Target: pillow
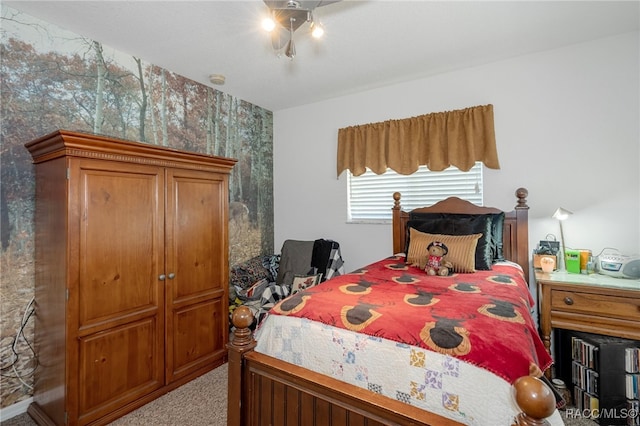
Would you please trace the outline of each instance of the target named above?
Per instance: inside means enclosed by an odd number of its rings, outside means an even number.
[[[269,279],[264,278],[254,283],[251,287],[246,289],[236,288],[237,296],[241,301],[247,301],[258,300],[262,295],[269,284]]]
[[[274,281],[274,278],[269,270],[263,266],[263,256],[257,256],[252,258],[230,268],[229,275],[229,279],[230,285],[239,287],[245,290],[262,279],[266,279],[269,281]]]
[[[436,216],[423,219],[426,214],[420,215],[420,220],[409,220],[407,224],[409,229],[413,228],[423,233],[453,235],[483,234],[478,241],[474,257],[475,261],[474,265],[476,270],[490,270],[494,259],[492,247],[493,238],[492,237],[493,233],[492,218],[488,215],[468,215],[439,214],[428,214]],[[410,235],[408,240],[410,244]]]
[[[493,256],[493,262],[502,261],[506,260],[504,256],[503,249],[503,237],[505,214],[504,212],[501,213],[488,215],[492,218],[492,246],[491,248]]]
[[[453,235],[423,233],[411,227],[410,232],[410,242],[406,262],[415,265],[421,269],[425,268],[428,256],[427,247],[432,241],[439,241],[445,244],[448,248],[448,252],[444,259],[453,264],[452,272],[465,273],[470,273],[475,272],[475,255],[477,243],[482,234],[477,234],[461,235],[457,236]]]
[[[321,282],[321,280],[323,273],[312,275],[295,275],[293,279],[292,289],[291,294],[297,293],[298,292],[314,286]]]

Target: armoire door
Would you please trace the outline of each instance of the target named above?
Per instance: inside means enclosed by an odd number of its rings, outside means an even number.
[[[158,278],[164,269],[164,194],[165,180],[164,169],[159,167],[86,159],[71,159],[69,168],[70,204],[70,239],[78,244],[70,244],[70,266],[78,280],[71,279],[69,291],[69,310],[71,328],[68,342],[76,349],[69,351],[68,370],[70,375],[69,398],[78,404],[71,404],[70,417],[79,419],[79,424],[86,424],[163,386],[165,381],[164,372],[164,288]]]
[[[169,168],[167,172],[166,249],[166,299],[167,307],[166,376],[169,383],[224,358],[226,354],[227,332],[227,298],[226,293],[228,274],[226,265],[228,257],[227,215],[228,179],[226,174],[222,174]]]

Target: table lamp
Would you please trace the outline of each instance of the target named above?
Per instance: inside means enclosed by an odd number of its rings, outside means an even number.
[[[566,257],[565,249],[565,245],[563,231],[562,222],[568,218],[573,213],[561,207],[559,207],[554,213],[552,217],[558,220],[560,228],[561,248],[562,253],[558,260],[559,264],[558,267],[559,270],[566,270],[566,266],[565,261],[566,263],[565,255]],[[562,264],[560,267],[560,260]]]

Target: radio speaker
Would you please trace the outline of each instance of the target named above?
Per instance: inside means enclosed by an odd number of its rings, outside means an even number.
[[[633,259],[623,265],[622,272],[623,276],[634,279],[640,279],[640,259]]]

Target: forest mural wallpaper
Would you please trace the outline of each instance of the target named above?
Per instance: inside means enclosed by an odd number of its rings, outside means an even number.
[[[255,256],[273,252],[273,117],[272,112],[148,63],[142,59],[124,54],[100,43],[69,32],[3,5],[1,11],[1,151],[0,155],[1,295],[1,408],[29,398],[33,384],[33,369],[38,365],[33,352],[34,232],[34,169],[24,143],[59,129],[88,132],[195,152],[238,159],[230,178],[230,201],[229,228],[230,264],[234,265]]]

